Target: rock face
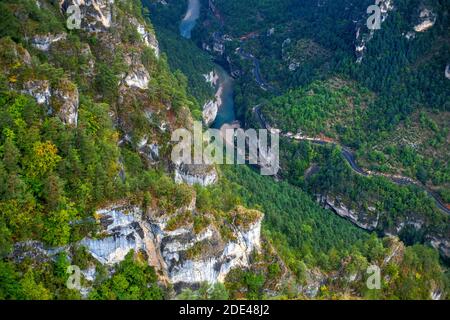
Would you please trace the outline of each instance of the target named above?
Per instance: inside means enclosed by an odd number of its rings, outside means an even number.
[[[414,27],[414,31],[419,32],[423,32],[429,29],[434,26],[435,23],[437,18],[436,14],[431,11],[430,9],[425,8],[420,11],[419,18],[419,23]]]
[[[203,107],[203,121],[206,126],[210,126],[215,120],[217,116],[218,111],[222,103],[221,99],[222,93],[222,89],[223,88],[219,87],[216,92],[214,99],[206,102]],[[207,74],[203,75],[207,83],[209,83],[212,87],[216,88],[218,84],[219,78],[218,74],[214,70]]]
[[[250,263],[250,257],[254,250],[260,250],[260,233],[262,214],[254,222],[247,226],[232,226],[233,233],[232,240],[225,240],[214,225],[210,225],[203,231],[195,233],[191,224],[167,231],[170,216],[144,215],[141,209],[136,207],[128,207],[119,205],[100,210],[97,214],[104,230],[102,239],[85,239],[81,242],[100,263],[111,266],[123,260],[129,250],[142,251],[148,259],[148,263],[156,268],[173,284],[184,285],[196,284],[206,281],[210,283],[221,282],[232,268],[239,267],[248,267]],[[193,210],[195,206],[195,202],[187,208]]]
[[[318,201],[321,205],[328,209],[330,209],[340,216],[349,220],[361,228],[372,231],[376,229],[378,225],[379,219],[379,214],[375,214],[373,213],[369,214],[364,212],[357,212],[350,209],[345,206],[338,198],[334,198],[330,196],[319,196]]]
[[[35,98],[36,102],[39,104],[46,105],[50,105],[51,92],[50,91],[50,84],[48,80],[31,80],[25,83],[24,82],[24,87],[22,91],[23,93],[28,94]]]
[[[150,245],[154,242],[150,229],[150,225],[142,219],[142,213],[140,209],[133,207],[129,208],[121,207],[112,207],[97,212],[102,226],[105,237],[101,239],[84,239],[80,244],[87,247],[92,256],[102,264],[113,265],[123,260],[128,252],[131,250],[138,252],[142,250],[153,254],[157,254]],[[148,259],[152,261],[153,256]]]
[[[52,87],[48,80],[32,80],[25,82],[21,91],[23,93],[28,94],[35,98],[37,103],[46,106],[49,114],[57,113],[62,122],[68,125],[77,126],[79,99],[79,95],[77,87],[67,79],[61,79],[58,84]]]
[[[210,100],[204,104],[203,109],[202,115],[203,117],[203,121],[206,126],[209,126],[213,124],[217,116],[219,108],[219,101],[217,100]]]
[[[428,225],[423,221],[412,216],[406,220],[401,222],[397,222],[394,227],[387,228],[380,223],[380,215],[373,206],[366,209],[361,208],[356,210],[349,209],[340,199],[341,198],[328,195],[319,195],[316,200],[325,208],[331,210],[340,216],[350,221],[360,228],[370,231],[378,230],[383,232],[387,236],[393,237],[397,236],[406,228],[412,228],[419,232],[421,231],[425,232],[424,241],[428,243],[433,247],[438,250],[443,257],[450,258],[450,242],[447,235],[440,233],[442,232],[428,231],[427,230]]]
[[[161,57],[160,56],[160,53],[159,44],[157,40],[155,35],[147,30],[142,24],[137,23],[136,27],[138,32],[140,35],[142,40],[145,44],[147,46],[153,49],[157,58]]]
[[[143,90],[148,89],[148,85],[150,80],[150,76],[148,72],[145,67],[141,64],[140,64],[133,68],[132,68],[124,80],[127,86],[136,88],[141,89]]]
[[[57,104],[58,112],[58,116],[65,124],[73,126],[77,126],[78,115],[79,99],[79,93],[77,88],[74,84],[67,80],[62,79],[58,87],[54,89],[53,94],[54,102],[53,104],[54,108]]]
[[[444,236],[432,236],[428,238],[428,240],[433,247],[439,251],[442,256],[449,258],[450,256],[450,241]]]
[[[450,64],[447,64],[446,68],[445,69],[445,77],[450,80]]]
[[[146,158],[150,164],[155,164],[160,160],[159,153],[159,148],[160,148],[157,142],[151,142],[147,136],[144,136],[138,144],[137,147],[138,152]],[[125,139],[126,141],[131,142],[130,136],[126,136]]]
[[[81,29],[90,32],[100,32],[110,28],[112,23],[112,5],[114,4],[114,0],[60,0],[60,6],[63,13],[65,13],[70,6],[75,5],[80,8],[81,16]]]
[[[212,283],[219,282],[223,282],[228,272],[237,267],[248,267],[250,264],[250,256],[253,250],[260,250],[260,237],[261,219],[247,229],[234,227],[234,233],[235,241],[224,242],[216,228],[210,227],[198,235],[193,235],[190,230],[182,229],[167,233],[162,232],[161,250],[163,258],[166,263],[169,277],[172,283],[184,283],[188,284],[206,282]],[[190,258],[188,252],[197,246],[203,247],[205,252],[194,258]]]
[[[180,164],[175,169],[175,183],[185,183],[192,186],[193,185],[198,184],[205,187],[216,183],[218,179],[217,172],[213,166],[201,165],[192,165]]]
[[[64,33],[55,35],[50,34],[42,35],[37,35],[33,37],[31,41],[31,45],[37,49],[45,52],[49,50],[52,44],[61,40],[65,39],[67,35]]]

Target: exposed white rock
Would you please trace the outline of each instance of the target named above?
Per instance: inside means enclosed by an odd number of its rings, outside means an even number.
[[[361,228],[367,230],[374,230],[377,228],[379,220],[379,215],[377,212],[376,217],[369,217],[373,215],[373,214],[362,213],[358,213],[348,208],[342,203],[336,199],[334,199],[330,196],[319,196],[318,200],[321,204],[327,208],[331,209],[335,212],[340,216],[349,220]]]
[[[60,8],[64,14],[71,5],[76,5],[80,8],[81,14],[81,29],[90,32],[100,32],[110,28],[112,24],[112,5],[114,4],[114,0],[60,0]]]
[[[450,80],[450,64],[448,64],[445,69],[445,77]]]
[[[52,91],[55,100],[59,105],[59,109],[58,114],[61,120],[66,124],[74,126],[77,126],[78,115],[79,101],[79,93],[77,87],[66,80],[61,80],[59,85],[63,88],[58,88]]]
[[[447,258],[450,257],[450,241],[444,237],[433,236],[428,239],[430,243],[435,249],[439,250],[440,253]]]
[[[217,85],[219,78],[219,76],[213,69],[210,73],[202,75],[205,77],[206,82],[210,84],[210,85],[214,87]]]
[[[226,276],[231,269],[238,267],[248,267],[250,263],[249,258],[251,254],[254,250],[260,251],[260,237],[261,219],[245,230],[237,227],[234,230],[235,240],[222,244],[217,230],[210,228],[200,235],[194,237],[187,243],[183,241],[175,244],[171,243],[163,244],[162,250],[162,254],[167,264],[169,277],[173,283],[200,283],[205,281],[210,283],[223,282]],[[215,244],[210,252],[197,258],[191,259],[186,259],[184,252],[199,243],[207,244],[211,243]],[[186,239],[186,234],[179,236]]]
[[[50,84],[48,80],[31,80],[25,83],[24,84],[24,88],[22,91],[22,93],[28,94],[35,98],[37,103],[43,105],[50,105],[50,99],[52,95],[50,89]]]
[[[289,65],[288,69],[292,72],[297,70],[300,66],[300,63],[294,59]]]
[[[145,144],[139,148],[139,152],[144,155],[147,160],[152,164],[154,164],[158,162],[159,160],[159,146],[157,143],[153,143],[149,144],[147,143]]]
[[[81,272],[86,280],[89,281],[93,282],[95,280],[96,274],[96,270],[95,266],[90,266],[89,268],[85,270],[81,270]]]
[[[220,104],[220,101],[216,100],[210,100],[204,104],[202,110],[203,108],[202,115],[203,121],[206,126],[210,126],[215,120],[217,116]]]
[[[142,221],[142,212],[136,207],[127,208],[115,207],[111,207],[97,212],[105,231],[104,232],[105,237],[101,239],[83,239],[80,244],[86,247],[93,257],[103,264],[112,265],[122,261],[131,250],[137,251],[142,250],[147,251],[152,253],[153,247],[147,247],[149,241],[154,241],[151,232],[149,232],[149,226]]]
[[[136,207],[113,206],[97,212],[105,231],[103,239],[85,239],[80,243],[87,247],[88,251],[102,264],[113,265],[123,260],[130,250],[138,251],[143,250],[147,255],[149,264],[160,270],[172,284],[194,284],[206,281],[210,283],[223,282],[230,269],[237,267],[249,267],[251,253],[255,250],[260,251],[260,233],[262,217],[246,228],[234,226],[233,232],[234,240],[223,242],[218,230],[211,226],[199,234],[195,234],[190,227],[184,227],[171,231],[165,230],[169,217],[163,216],[145,218],[141,210]],[[198,244],[208,247],[205,251],[193,258],[188,258],[187,251]]]
[[[48,51],[53,43],[54,43],[67,38],[65,37],[68,36],[64,33],[54,35],[49,33],[50,34],[42,35],[35,35],[31,40],[31,45],[37,49],[43,51]]]
[[[55,108],[58,109],[58,115],[65,124],[76,126],[77,125],[79,101],[79,95],[77,87],[69,81],[61,78],[58,88],[51,88],[49,80],[32,80],[25,82],[21,91],[23,93],[28,94],[35,98],[37,103],[48,107],[48,113],[52,114]]]
[[[145,44],[147,46],[153,49],[157,58],[161,57],[160,56],[160,53],[159,44],[154,34],[147,30],[143,25],[138,23],[137,26],[137,30],[140,35],[142,40]]]
[[[440,289],[436,289],[438,290],[435,290],[431,292],[431,296],[432,300],[441,300],[442,298],[442,291]]]
[[[404,35],[407,40],[409,40],[414,39],[416,35],[415,34],[415,33],[411,31],[409,32],[408,32],[405,34]]]
[[[417,32],[423,32],[433,27],[436,21],[437,17],[431,10],[425,8],[420,11],[419,17],[420,23],[413,28]]]
[[[175,169],[175,183],[185,183],[189,185],[193,185],[198,184],[202,186],[207,186],[215,184],[217,182],[218,178],[217,172],[213,166],[201,165],[190,165],[180,164]]]
[[[150,78],[149,72],[146,69],[142,64],[139,64],[128,73],[124,80],[127,86],[132,87],[138,88],[143,90],[148,89]]]
[[[210,126],[215,120],[219,109],[222,104],[222,97],[223,87],[219,86],[215,94],[215,98],[206,102],[203,106],[202,111],[203,117],[203,121],[206,126]],[[209,73],[203,75],[207,83],[209,83],[213,87],[217,87],[219,80],[219,75],[214,70]]]

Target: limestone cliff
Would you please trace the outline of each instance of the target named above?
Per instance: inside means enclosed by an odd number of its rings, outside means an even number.
[[[421,218],[415,217],[413,213],[406,219],[397,219],[394,226],[387,225],[380,218],[380,210],[375,208],[375,204],[366,208],[355,203],[343,200],[340,196],[329,195],[318,195],[317,200],[323,207],[331,210],[340,216],[350,221],[360,228],[370,231],[378,231],[388,236],[398,236],[407,228],[411,228],[419,233],[423,233],[423,241],[429,244],[440,252],[443,257],[450,258],[450,243],[447,236],[441,232],[430,229],[430,225]]]
[[[228,225],[231,234],[224,235],[214,222],[214,217],[209,215],[210,223],[201,230],[196,230],[189,217],[178,225],[173,227],[174,216],[164,214],[159,216],[157,209],[146,213],[137,206],[114,205],[97,212],[97,218],[101,226],[100,239],[86,238],[80,244],[86,246],[93,257],[103,264],[111,266],[123,260],[129,251],[141,252],[147,257],[148,263],[160,271],[163,278],[176,285],[183,286],[207,282],[211,283],[222,282],[230,270],[237,267],[246,268],[250,266],[250,257],[254,250],[258,251],[260,247],[260,237],[262,214],[239,207],[231,213],[235,218],[235,222],[252,216],[252,220],[241,224],[237,222]],[[190,216],[200,215],[195,209],[195,198],[193,203],[184,209],[184,214]]]

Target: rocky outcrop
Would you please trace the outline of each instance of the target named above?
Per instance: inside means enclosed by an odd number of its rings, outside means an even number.
[[[384,233],[384,235],[391,237],[396,237],[402,233],[407,228],[411,228],[419,232],[425,233],[423,240],[439,251],[442,257],[449,258],[450,256],[450,242],[447,236],[443,235],[442,232],[427,230],[428,225],[421,219],[414,217],[412,213],[408,218],[401,221],[397,221],[393,227],[387,227],[383,225],[380,220],[380,213],[373,207],[353,209],[350,209],[339,197],[327,195],[318,195],[317,198],[318,203],[325,208],[331,210],[340,216],[350,221],[357,226],[363,229],[370,231],[378,230]]]
[[[60,0],[60,7],[62,12],[65,13],[70,6],[75,5],[79,7],[81,15],[81,23],[80,28],[86,31],[91,32],[101,32],[105,30],[110,28],[112,24],[112,15],[114,0]]]
[[[50,48],[53,43],[66,39],[66,33],[63,33],[54,35],[53,34],[39,35],[34,36],[31,40],[31,45],[37,49],[43,51],[47,52]]]
[[[203,165],[190,165],[182,164],[176,166],[175,171],[175,183],[185,183],[191,186],[197,184],[205,187],[216,183],[218,179],[218,175],[216,170],[213,166]]]
[[[222,103],[222,95],[223,89],[220,85],[216,92],[214,99],[208,101],[204,104],[202,109],[203,111],[203,121],[206,126],[210,126],[215,120],[217,116],[220,107]],[[217,88],[219,80],[219,76],[214,70],[209,73],[204,75],[206,82],[210,84],[212,87]]]
[[[38,104],[46,105],[50,105],[50,99],[52,95],[50,91],[50,84],[48,80],[31,80],[24,83],[22,93],[28,94],[35,98],[35,99]]]
[[[440,252],[440,254],[448,259],[449,257],[450,259],[450,241],[445,236],[439,235],[435,235],[437,236],[429,236],[427,240],[428,240],[431,245]]]
[[[150,141],[147,137],[143,137],[145,138],[142,138],[137,147],[139,153],[145,157],[149,163],[150,164],[156,164],[159,160],[159,146],[157,142],[150,142]]]
[[[77,126],[78,115],[79,99],[79,94],[77,86],[72,83],[68,80],[62,79],[57,87],[53,91],[53,101],[52,106],[57,108],[57,112],[59,117],[64,123],[68,125]]]
[[[19,45],[5,38],[0,45],[0,47],[9,54],[0,57],[0,70],[10,79],[10,88],[18,92],[29,95],[35,99],[38,104],[43,106],[49,115],[58,115],[61,120],[66,124],[76,126],[77,124],[79,101],[79,93],[76,85],[69,80],[67,74],[59,79],[51,80],[52,76],[49,72],[38,72],[34,64],[28,51]],[[21,72],[17,73],[18,65]]]
[[[349,220],[353,223],[359,227],[369,231],[375,230],[378,226],[379,218],[379,214],[375,212],[375,208],[369,208],[370,212],[356,211],[349,209],[340,199],[336,197],[332,197],[328,195],[322,195],[318,197],[318,201],[324,208],[330,209],[340,216]]]
[[[426,8],[425,8],[420,11],[419,16],[419,22],[418,24],[414,26],[414,31],[417,32],[423,32],[429,29],[434,26],[435,23],[437,18],[436,14],[431,10]]]
[[[210,100],[204,104],[202,109],[203,109],[202,113],[203,121],[205,125],[205,126],[209,126],[213,124],[217,116],[219,108],[219,101],[217,100]]]
[[[57,113],[62,122],[68,125],[77,126],[79,99],[79,95],[77,87],[73,83],[66,79],[61,79],[57,85],[51,86],[49,80],[30,80],[24,83],[21,92],[30,95],[35,98],[37,103],[47,107],[47,110],[49,114]]]
[[[150,263],[154,265],[159,260],[155,257],[156,251],[152,246],[154,242],[153,235],[150,230],[150,225],[142,219],[142,211],[136,207],[113,207],[97,211],[98,219],[103,230],[100,239],[83,239],[80,244],[86,247],[94,258],[104,265],[113,265],[123,260],[130,250],[137,252],[142,250],[149,254],[148,258]]]
[[[203,75],[207,83],[214,87],[217,85],[219,78],[219,76],[214,70],[207,74],[205,74]]]
[[[445,77],[450,80],[450,64],[447,64],[446,68],[445,69]]]
[[[130,71],[126,76],[124,80],[125,84],[129,87],[132,87],[144,90],[148,89],[148,85],[150,80],[150,76],[148,71],[146,69],[142,64],[138,64],[137,66],[133,67]]]
[[[224,241],[216,228],[211,226],[198,235],[194,235],[190,230],[177,230],[173,232],[162,234],[161,249],[162,255],[167,266],[168,276],[172,283],[188,284],[206,282],[210,283],[223,282],[226,276],[233,268],[240,267],[246,268],[250,266],[250,256],[253,250],[260,250],[260,237],[261,219],[246,229],[234,227],[234,241]],[[196,256],[192,256],[189,252],[197,248],[201,248],[202,253]]]
[[[181,285],[197,284],[203,282],[215,283],[223,281],[230,270],[237,267],[248,267],[250,263],[250,256],[254,250],[260,250],[260,233],[262,214],[256,215],[257,219],[246,226],[230,225],[233,231],[230,239],[224,239],[216,227],[212,223],[204,230],[198,233],[194,232],[192,222],[175,229],[167,228],[172,216],[154,214],[145,215],[140,208],[117,205],[98,211],[97,215],[103,230],[99,239],[85,239],[81,242],[100,263],[111,266],[123,260],[127,253],[131,250],[144,253],[149,263],[162,273],[171,283]],[[195,214],[195,201],[194,207],[190,206],[191,214]]]
[[[153,49],[157,58],[159,58],[160,57],[160,53],[159,44],[154,33],[150,32],[146,27],[138,22],[134,18],[134,23],[138,32],[141,37],[141,39],[147,47],[149,47]]]

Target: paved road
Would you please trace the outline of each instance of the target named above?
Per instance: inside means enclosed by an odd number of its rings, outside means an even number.
[[[274,88],[268,83],[264,80],[261,74],[260,67],[260,61],[252,54],[245,51],[241,48],[238,48],[236,52],[243,58],[252,61],[254,66],[253,71],[255,78],[255,79],[258,84],[263,90],[270,91],[274,90]]]
[[[368,172],[359,167],[356,162],[354,154],[351,150],[344,146],[340,146],[342,151],[342,155],[349,165],[353,171],[360,175],[365,176],[383,176],[389,179],[393,182],[398,185],[415,185],[421,188],[426,191],[428,195],[434,199],[437,207],[442,211],[450,215],[450,210],[440,198],[437,194],[421,183],[412,179],[407,177],[397,176],[390,176],[377,173]],[[258,120],[263,127],[270,130],[270,126],[266,122],[262,115],[260,110],[261,106],[259,105],[253,108],[253,112],[257,115]],[[300,138],[296,137],[290,139],[299,140],[309,141],[312,143],[320,145],[326,145],[330,144],[335,145],[339,145],[335,142],[330,142],[312,138]]]

